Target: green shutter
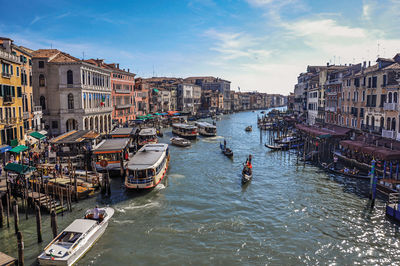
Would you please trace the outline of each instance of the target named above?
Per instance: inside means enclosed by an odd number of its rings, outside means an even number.
[[[11,89],[11,96],[14,97],[15,97],[15,86],[12,86]]]

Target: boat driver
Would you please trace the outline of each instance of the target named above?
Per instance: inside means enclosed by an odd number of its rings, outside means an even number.
[[[97,204],[95,208],[94,207],[93,219],[98,220],[99,220],[100,216],[99,218],[99,210]]]

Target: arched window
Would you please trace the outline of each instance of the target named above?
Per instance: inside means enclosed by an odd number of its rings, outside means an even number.
[[[384,127],[384,119],[385,118],[381,117],[380,122],[380,128],[383,129]]]
[[[393,95],[393,102],[396,103],[398,102],[398,96],[397,92],[394,92]]]
[[[45,97],[44,96],[40,96],[40,105],[42,108],[42,110],[46,110],[46,104]]]
[[[389,96],[388,103],[392,103],[392,94],[390,91]]]
[[[45,85],[45,78],[43,74],[40,74],[39,77],[39,85],[40,87],[44,87]]]
[[[392,125],[391,130],[394,131],[396,130],[396,119],[394,118],[392,118]]]
[[[391,119],[389,118],[387,118],[386,129],[386,130],[390,130]]]
[[[68,94],[68,109],[74,109],[74,98],[72,93]]]
[[[73,74],[72,70],[68,70],[67,73],[67,84],[73,84]]]

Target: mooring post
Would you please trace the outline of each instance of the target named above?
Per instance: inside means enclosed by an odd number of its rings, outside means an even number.
[[[24,264],[24,246],[23,237],[21,232],[18,232],[17,234],[18,252],[18,264],[19,266],[23,266]]]
[[[10,225],[9,224],[10,208],[10,201],[8,192],[6,196],[7,212],[7,227],[9,228]]]
[[[54,210],[51,213],[51,225],[53,234],[53,238],[57,237],[57,223],[56,214]]]
[[[3,228],[4,219],[3,214],[3,206],[1,198],[0,199],[0,228]]]
[[[43,241],[42,238],[42,230],[41,213],[40,208],[36,203],[35,205],[36,217],[37,231],[38,243],[42,242]]]
[[[19,224],[18,210],[18,206],[16,201],[14,201],[13,206],[14,217],[14,221],[15,233],[17,234],[19,231],[18,222]]]

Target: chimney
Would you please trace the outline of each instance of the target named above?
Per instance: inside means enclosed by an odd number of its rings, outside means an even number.
[[[364,61],[363,64],[363,68],[366,68],[366,61]]]
[[[119,70],[119,64],[120,63],[116,64],[116,65]]]
[[[329,66],[329,62],[327,62],[326,65]]]
[[[128,74],[130,71],[129,67],[127,70]]]
[[[10,39],[3,39],[3,47],[5,48],[6,52],[11,53],[11,46],[13,41]]]
[[[368,67],[372,66],[371,65],[371,61],[368,61]]]

